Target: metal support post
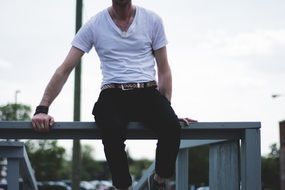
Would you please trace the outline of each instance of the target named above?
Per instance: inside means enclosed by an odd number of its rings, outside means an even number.
[[[189,155],[188,153],[188,149],[184,148],[185,149],[180,149],[178,155],[176,163],[176,189],[180,190],[188,190],[188,166],[189,162],[188,159]]]
[[[19,158],[8,158],[7,177],[8,190],[19,190],[19,176],[20,178],[19,169]]]
[[[261,160],[260,139],[260,130],[258,129],[246,129],[244,133],[244,138],[242,138],[241,147],[241,184],[242,190],[260,190],[261,188]]]

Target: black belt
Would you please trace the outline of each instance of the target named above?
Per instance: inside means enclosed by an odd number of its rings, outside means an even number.
[[[102,90],[113,88],[118,88],[124,90],[128,90],[144,88],[155,87],[157,87],[157,85],[156,81],[149,81],[151,82],[135,83],[124,83],[120,84],[116,83],[105,84],[101,87],[101,91]]]

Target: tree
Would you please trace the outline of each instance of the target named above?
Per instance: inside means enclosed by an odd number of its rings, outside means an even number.
[[[58,180],[63,179],[67,179],[71,177],[70,174],[71,171],[70,166],[66,160],[65,159],[65,150],[64,148],[57,145],[57,141],[55,140],[40,140],[35,143],[30,140],[26,142],[27,152],[29,156],[33,169],[34,167],[36,179],[40,181]]]
[[[189,183],[192,185],[199,186],[203,186],[208,184],[209,182],[209,146],[201,146],[197,147],[189,149]]]
[[[10,120],[19,121],[29,120],[31,119],[30,114],[31,116],[31,107],[27,105],[21,104],[5,104],[7,105],[0,106],[0,120],[5,121],[12,121]]]
[[[31,108],[30,106],[22,104],[8,104],[0,106],[0,121],[9,121],[14,120],[19,121],[30,120]],[[0,164],[0,180],[6,176],[2,176],[3,170],[3,164]],[[4,158],[0,158],[0,163],[4,162]]]
[[[81,165],[81,180],[89,180],[100,179],[98,180],[108,179],[110,178],[110,174],[106,168],[106,162],[101,162],[95,161],[95,160],[92,155],[93,151],[93,149],[92,147],[88,145],[84,145],[82,148],[82,152],[81,159],[82,160]]]
[[[139,160],[132,160],[132,162],[130,164],[130,172],[133,177],[134,175],[135,180],[137,180],[141,178],[143,173],[143,171],[145,171],[151,164],[153,162],[147,159],[141,159]]]
[[[269,147],[271,148],[271,152],[267,155],[268,156],[262,157],[262,179],[263,187],[266,189],[275,190],[279,190],[280,188],[280,173],[279,150],[277,147],[277,144],[273,144]]]

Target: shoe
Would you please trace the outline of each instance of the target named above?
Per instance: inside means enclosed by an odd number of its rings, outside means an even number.
[[[166,186],[165,183],[159,183],[155,180],[154,179],[154,173],[152,174],[148,177],[148,190],[166,190]]]

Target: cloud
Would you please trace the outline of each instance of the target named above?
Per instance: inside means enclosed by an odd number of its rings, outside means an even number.
[[[281,30],[261,30],[250,32],[244,32],[236,33],[232,34],[225,31],[214,31],[209,33],[204,36],[204,40],[199,44],[200,48],[203,48],[207,50],[212,54],[225,56],[230,57],[237,57],[256,56],[273,55],[280,52],[276,51],[277,47],[285,47],[285,29]]]
[[[2,69],[6,69],[11,68],[12,64],[9,62],[5,60],[0,58],[0,68]]]

